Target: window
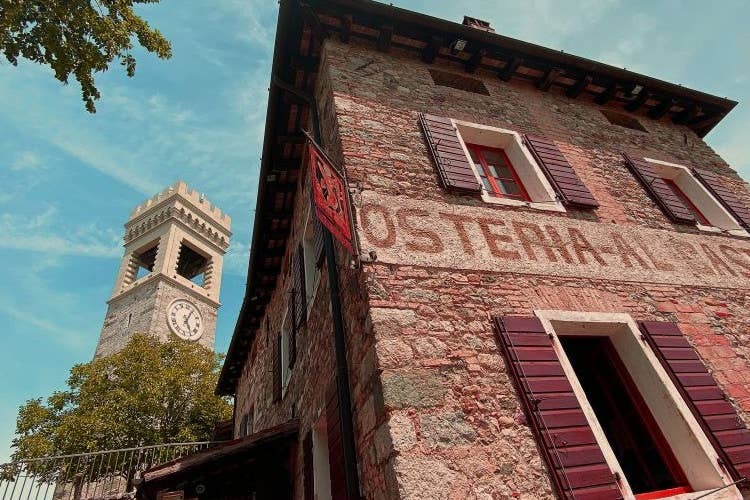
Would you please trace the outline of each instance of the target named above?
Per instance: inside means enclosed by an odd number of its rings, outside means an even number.
[[[156,240],[133,252],[132,261],[136,267],[136,272],[134,280],[140,279],[150,274],[154,269],[159,244],[159,240]]]
[[[625,498],[648,499],[673,497],[685,492],[704,492],[730,484],[732,480],[718,464],[718,457],[705,433],[653,351],[646,343],[637,325],[627,314],[554,311],[535,311],[551,341],[551,345],[560,361],[564,373],[592,430],[609,468],[621,477],[620,487]],[[737,489],[733,487],[727,489],[727,498],[737,498]]]
[[[312,431],[313,450],[314,490],[314,497],[318,500],[330,500],[332,497],[331,490],[330,467],[327,426],[327,420],[324,413],[317,421]]]
[[[502,197],[526,201],[530,201],[525,189],[504,150],[479,145],[467,144],[468,149],[476,170],[486,191],[492,196]]]
[[[210,264],[210,258],[204,255],[183,241],[180,246],[177,268],[177,274],[197,285],[206,288],[206,272]]]
[[[527,206],[543,210],[564,212],[565,208],[557,196],[553,187],[528,149],[524,146],[520,135],[516,132],[498,128],[454,120],[467,155],[473,165],[475,173],[482,186],[482,199],[487,202],[501,204]]]
[[[699,209],[694,204],[673,180],[669,179],[662,179],[675,195],[684,204],[697,220],[699,224],[706,226],[710,226],[710,223]]]
[[[643,132],[648,132],[639,121],[639,120],[634,117],[621,113],[610,110],[600,110],[601,112],[611,124]]]
[[[438,85],[489,96],[490,94],[488,90],[482,81],[478,79],[459,74],[433,69],[428,69],[429,72],[435,84]]]
[[[748,234],[733,217],[716,199],[693,174],[687,167],[680,165],[648,158],[644,158],[645,162],[649,165],[656,175],[662,179],[676,196],[695,217],[700,229],[711,231],[726,231],[739,236],[748,236]]]
[[[608,337],[598,336],[560,336],[561,343],[610,445],[630,484],[632,491],[637,495],[641,493],[670,490],[673,494],[691,492],[684,475],[656,422]]]
[[[285,393],[288,385],[292,370],[291,366],[291,359],[290,342],[292,338],[292,326],[293,318],[288,314],[286,314],[282,325],[280,344],[281,354],[280,358],[281,364],[280,368],[281,386],[282,398]]]

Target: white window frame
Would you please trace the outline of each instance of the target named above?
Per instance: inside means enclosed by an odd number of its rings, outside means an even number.
[[[294,321],[289,317],[289,313],[285,313],[282,323],[281,334],[281,354],[280,352],[281,373],[282,398],[284,397],[291,377],[292,369],[289,368],[289,338],[291,334],[291,323],[286,320]]]
[[[482,188],[482,200],[488,203],[511,206],[525,206],[540,210],[559,212],[565,212],[566,210],[541,168],[525,145],[519,133],[505,129],[456,120],[451,121],[458,132],[458,136],[465,154],[474,171],[477,181]],[[516,199],[493,196],[487,192],[467,148],[466,143],[496,148],[504,150],[531,201],[525,201]]]
[[[682,165],[649,158],[644,158],[656,171],[659,176],[673,181],[712,225],[697,224],[698,229],[713,233],[727,232],[735,236],[750,237],[750,235],[699,180],[695,178],[691,170],[687,167]]]
[[[314,489],[314,497],[318,500],[332,500],[330,473],[330,461],[328,445],[327,422],[326,415],[322,414],[318,419],[312,429],[312,442]]]
[[[317,255],[315,255],[315,251],[314,230],[312,218],[315,216],[311,208],[308,209],[305,226],[301,236],[305,274],[304,281],[306,300],[306,305],[307,309],[306,314],[308,318],[320,283],[321,270],[317,265]]]
[[[641,334],[636,322],[626,313],[579,312],[550,310],[537,310],[535,314],[552,340],[553,346],[582,409],[610,468],[622,478],[619,484],[625,498],[635,498],[626,477],[600,425],[559,339],[558,335],[605,335],[609,337],[672,450],[694,492],[664,498],[685,500],[699,496],[717,488],[729,485],[733,482],[729,474],[718,466],[719,458],[702,429],[667,373]],[[743,499],[736,486],[732,485],[712,494],[713,500]]]

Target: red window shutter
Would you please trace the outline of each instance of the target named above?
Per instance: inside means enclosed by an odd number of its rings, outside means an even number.
[[[273,401],[276,402],[282,400],[282,384],[281,377],[282,379],[281,352],[282,349],[281,344],[281,334],[276,335],[276,341],[274,342],[273,363],[273,374],[272,372],[273,382],[272,386],[273,390]]]
[[[721,179],[721,176],[713,172],[702,169],[693,169],[695,175],[719,201],[735,218],[740,225],[746,229],[750,229],[750,209],[739,199],[737,195],[726,187]]]
[[[509,375],[514,381],[528,420],[534,433],[559,497],[565,499],[619,499],[621,494],[612,471],[606,461],[582,409],[564,372],[551,340],[537,317],[495,317],[496,328]]]
[[[448,190],[469,193],[481,193],[481,187],[478,180],[462,146],[457,132],[449,118],[420,113],[419,118],[425,137],[438,171],[443,186]]]
[[[598,208],[598,203],[554,142],[546,138],[524,135],[525,142],[560,198],[564,204],[589,209]]]
[[[703,363],[696,351],[687,340],[676,324],[668,322],[642,321],[638,325],[650,345],[693,413],[735,481],[750,474],[750,433],[731,404]]]
[[[627,164],[630,169],[646,190],[669,218],[674,222],[694,225],[698,222],[692,212],[664,181],[658,174],[651,165],[642,158],[630,156],[623,154]]]
[[[340,419],[338,396],[334,383],[328,394],[326,409],[327,443],[328,445],[331,491],[332,500],[347,500],[347,493],[346,482]]]
[[[304,491],[304,500],[314,500],[315,496],[314,491],[314,474],[313,451],[313,446],[312,431],[308,431],[303,440],[303,457]]]

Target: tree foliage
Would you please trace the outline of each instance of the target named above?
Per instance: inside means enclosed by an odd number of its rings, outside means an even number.
[[[41,398],[30,400],[18,411],[13,460],[169,443],[209,440],[217,422],[231,418],[231,405],[224,399],[214,395],[222,357],[196,343],[174,338],[164,344],[150,335],[134,335],[122,350],[109,356],[96,359],[89,363],[74,366],[71,370],[67,390],[53,393],[44,403]]]
[[[50,66],[59,82],[67,83],[71,75],[81,84],[83,100],[88,111],[95,112],[94,101],[100,97],[93,75],[108,69],[113,60],[117,60],[125,69],[127,75],[133,77],[137,62],[132,54],[133,44],[135,40],[145,49],[162,58],[171,58],[171,45],[158,30],[151,28],[147,22],[134,12],[134,4],[157,3],[161,0],[0,0],[0,50],[11,64],[17,65],[19,57]]]

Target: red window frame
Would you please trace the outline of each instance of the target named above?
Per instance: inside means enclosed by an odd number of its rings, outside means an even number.
[[[519,177],[514,166],[503,149],[474,144],[466,144],[467,149],[475,155],[481,165],[484,175],[488,180],[493,190],[491,194],[496,197],[514,199],[527,202],[531,201],[525,187]],[[484,156],[483,151],[492,151],[501,154],[512,177],[510,178],[495,178],[489,170],[489,166]],[[511,180],[517,184],[520,191],[520,195],[511,195],[503,193],[500,189],[497,183],[497,179],[504,180]],[[472,164],[476,164],[475,163],[472,157]]]
[[[712,225],[705,216],[692,201],[672,179],[663,178],[662,179],[673,192],[693,214],[701,225],[710,226]]]

